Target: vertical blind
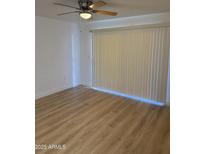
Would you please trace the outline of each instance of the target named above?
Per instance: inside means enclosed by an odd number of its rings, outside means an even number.
[[[166,88],[168,67],[169,51],[169,27],[154,27],[148,28],[123,29],[119,30],[97,31],[93,32],[92,71],[92,86],[97,88],[101,88],[114,91],[119,92],[130,95],[161,102],[165,102],[166,98]]]

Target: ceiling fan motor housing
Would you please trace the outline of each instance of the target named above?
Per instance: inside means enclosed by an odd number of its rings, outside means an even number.
[[[90,9],[89,6],[93,3],[92,0],[78,0],[78,1],[80,8],[81,9],[85,11]]]

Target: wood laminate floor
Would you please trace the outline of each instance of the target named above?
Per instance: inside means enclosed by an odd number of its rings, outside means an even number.
[[[35,119],[36,123],[36,132],[35,136],[36,140],[36,154],[54,154],[56,153],[61,154],[169,154],[170,148],[169,142],[170,138],[170,112],[168,107],[161,107],[137,102],[133,100],[96,91],[83,86],[79,86],[74,88],[57,93],[40,99],[36,100],[36,115]]]

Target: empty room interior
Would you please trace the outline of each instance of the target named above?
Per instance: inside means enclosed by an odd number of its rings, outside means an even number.
[[[35,117],[35,150],[37,154],[148,154],[170,154],[170,76],[169,72],[170,64],[170,0],[104,0],[100,1],[96,0],[35,0]]]

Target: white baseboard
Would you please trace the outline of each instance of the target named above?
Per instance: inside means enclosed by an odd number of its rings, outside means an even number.
[[[160,106],[164,106],[165,104],[166,103],[160,102],[159,102],[151,100],[136,96],[132,96],[127,94],[122,93],[110,90],[101,88],[91,87],[92,89],[103,92],[115,95],[124,97],[132,99],[138,101],[145,103],[156,105]]]
[[[67,87],[63,87],[50,90],[44,92],[36,93],[35,95],[35,99],[39,99],[39,98],[47,96],[58,92],[61,91],[71,88],[73,87],[71,86]]]
[[[166,106],[170,106],[170,101],[167,101],[166,104]]]
[[[111,94],[124,97],[132,99],[138,101],[145,103],[152,104],[160,106],[163,106],[167,104],[166,102],[166,104],[162,102],[159,102],[151,100],[136,96],[132,96],[127,94],[122,93],[111,90],[101,88],[93,87],[89,87],[95,90]],[[47,96],[55,93],[61,91],[74,87],[72,86],[68,87],[63,87],[51,90],[44,92],[43,92],[36,94],[35,99],[39,99],[39,98]]]

